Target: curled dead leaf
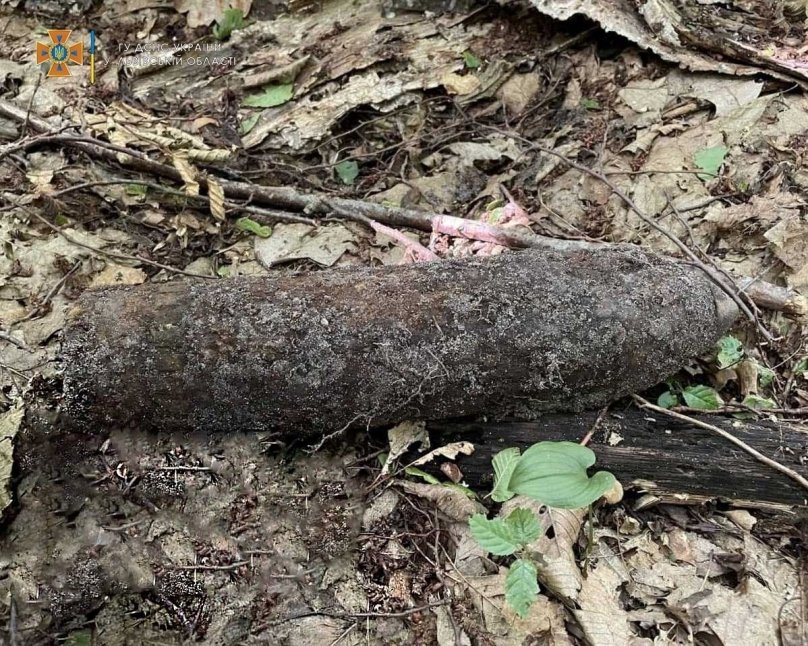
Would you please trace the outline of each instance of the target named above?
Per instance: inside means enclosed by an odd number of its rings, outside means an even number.
[[[226,217],[224,205],[224,191],[220,183],[210,176],[207,181],[208,191],[210,202],[210,210],[212,214],[217,220],[224,221]]]

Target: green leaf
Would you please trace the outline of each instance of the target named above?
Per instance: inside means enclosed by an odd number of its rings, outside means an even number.
[[[694,161],[697,167],[704,172],[698,175],[700,179],[706,180],[718,175],[718,172],[723,162],[728,151],[726,146],[720,145],[701,150],[694,155]]]
[[[69,634],[63,643],[67,646],[92,646],[92,632],[88,630],[81,630]]]
[[[231,35],[233,31],[244,27],[244,17],[243,12],[239,9],[228,8],[218,20],[212,31],[214,37],[218,40],[225,40]]]
[[[487,219],[490,224],[496,224],[502,217],[504,213],[504,207],[497,207],[490,210],[489,209]]]
[[[515,541],[510,527],[501,519],[488,519],[482,514],[476,514],[469,519],[469,526],[472,534],[480,546],[492,554],[501,556],[513,554],[519,548],[519,544]]]
[[[716,410],[721,408],[724,403],[717,391],[709,386],[703,385],[688,386],[682,394],[687,406],[698,409],[707,410]]]
[[[540,523],[535,514],[530,510],[522,508],[515,508],[505,520],[506,525],[510,528],[514,541],[522,547],[538,539],[541,531]]]
[[[125,191],[127,195],[136,196],[145,196],[147,193],[147,187],[141,184],[133,183],[126,185]]]
[[[452,482],[445,482],[441,483],[443,487],[461,493],[470,499],[474,501],[477,497],[476,493],[469,487],[464,485]]]
[[[793,372],[796,376],[801,377],[804,379],[808,379],[808,357],[803,357],[798,361],[793,370]]]
[[[599,102],[595,99],[587,98],[583,98],[580,102],[581,107],[588,110],[595,110],[600,108]]]
[[[743,346],[740,340],[733,336],[728,335],[721,338],[717,344],[717,364],[719,369],[727,368],[739,362],[744,354]]]
[[[669,409],[675,406],[679,403],[677,396],[669,390],[667,390],[660,395],[657,400],[657,405],[665,409]]]
[[[539,590],[536,567],[529,561],[522,559],[517,559],[511,565],[505,580],[505,595],[506,601],[520,617],[524,618],[527,614],[530,607],[536,600]]]
[[[237,220],[235,224],[238,229],[252,233],[261,238],[269,238],[273,230],[270,226],[261,224],[247,217],[242,217]]]
[[[775,375],[774,371],[759,362],[756,362],[756,367],[757,367],[759,383],[761,387],[767,387],[773,382]]]
[[[437,485],[441,484],[440,480],[434,476],[416,467],[405,467],[405,474],[413,476],[418,477],[430,484]]]
[[[587,476],[586,469],[595,463],[595,454],[591,449],[572,442],[540,442],[527,449],[513,470],[508,487],[512,492],[525,495],[551,507],[575,509],[587,506],[599,498],[602,494],[613,486],[615,479],[611,473],[601,471],[594,474],[591,478]]]
[[[462,54],[465,67],[469,69],[478,69],[481,65],[481,60],[473,53],[469,50],[467,50]]]
[[[751,408],[758,409],[770,409],[776,407],[776,403],[771,399],[758,396],[759,395],[749,394],[743,399],[742,404]]]
[[[494,486],[491,492],[491,497],[494,502],[504,502],[510,499],[515,494],[508,489],[508,485],[513,471],[520,458],[520,450],[514,446],[503,450],[497,453],[492,460],[492,464],[494,471]]]
[[[245,97],[242,102],[242,106],[251,107],[258,107],[265,108],[278,106],[290,100],[293,95],[293,83],[287,83],[283,84],[272,84],[265,87],[263,92]]]
[[[260,116],[260,113],[258,113],[248,117],[241,122],[239,127],[239,131],[241,135],[246,135],[253,129],[257,122]]]
[[[359,173],[359,168],[357,162],[352,160],[346,160],[335,165],[334,169],[337,175],[345,185],[352,185]]]

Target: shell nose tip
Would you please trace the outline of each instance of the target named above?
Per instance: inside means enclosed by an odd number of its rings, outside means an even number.
[[[724,331],[730,328],[737,318],[740,312],[739,308],[735,302],[722,288],[717,285],[713,285],[713,290],[716,307],[716,324],[720,331]]]

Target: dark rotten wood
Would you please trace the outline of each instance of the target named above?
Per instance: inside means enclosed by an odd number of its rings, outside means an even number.
[[[787,477],[762,463],[715,434],[695,426],[632,409],[604,417],[590,444],[597,456],[596,468],[613,472],[624,486],[632,485],[668,500],[700,502],[705,499],[720,499],[742,505],[748,503],[764,507],[768,504],[805,505],[808,493]],[[434,441],[440,443],[461,439],[472,441],[476,448],[474,455],[459,458],[458,463],[468,483],[475,488],[490,489],[492,481],[491,459],[496,452],[510,446],[525,448],[541,440],[563,440],[579,442],[593,426],[597,417],[596,411],[575,415],[553,414],[532,422],[435,422],[428,425]],[[745,422],[717,416],[701,416],[702,420],[726,430],[767,456],[804,475],[808,473],[808,430],[800,426],[767,422]]]

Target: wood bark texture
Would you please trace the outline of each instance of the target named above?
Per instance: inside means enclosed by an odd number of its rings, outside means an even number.
[[[625,487],[631,486],[653,494],[668,502],[696,503],[715,499],[734,503],[741,506],[806,505],[806,491],[785,475],[760,462],[716,434],[691,424],[632,409],[603,417],[589,445],[597,455],[595,470],[610,470]],[[470,456],[460,456],[457,461],[466,483],[478,490],[491,489],[493,475],[491,460],[498,451],[513,446],[523,450],[538,441],[580,441],[594,425],[599,413],[590,411],[576,415],[551,414],[530,422],[429,422],[428,428],[436,446],[459,439],[474,442],[475,452]],[[770,458],[803,474],[808,456],[808,432],[794,425],[762,421],[746,421],[703,415],[699,419],[724,429]]]
[[[70,314],[63,345],[66,418],[91,430],[96,426],[136,424],[152,429],[261,430],[292,436],[317,436],[352,426],[368,427],[410,419],[433,419],[480,414],[528,419],[551,410],[586,410],[655,384],[713,345],[738,314],[733,303],[697,268],[649,254],[633,247],[567,251],[528,250],[495,256],[379,268],[348,268],[274,277],[247,277],[216,281],[185,280],[86,291]]]

